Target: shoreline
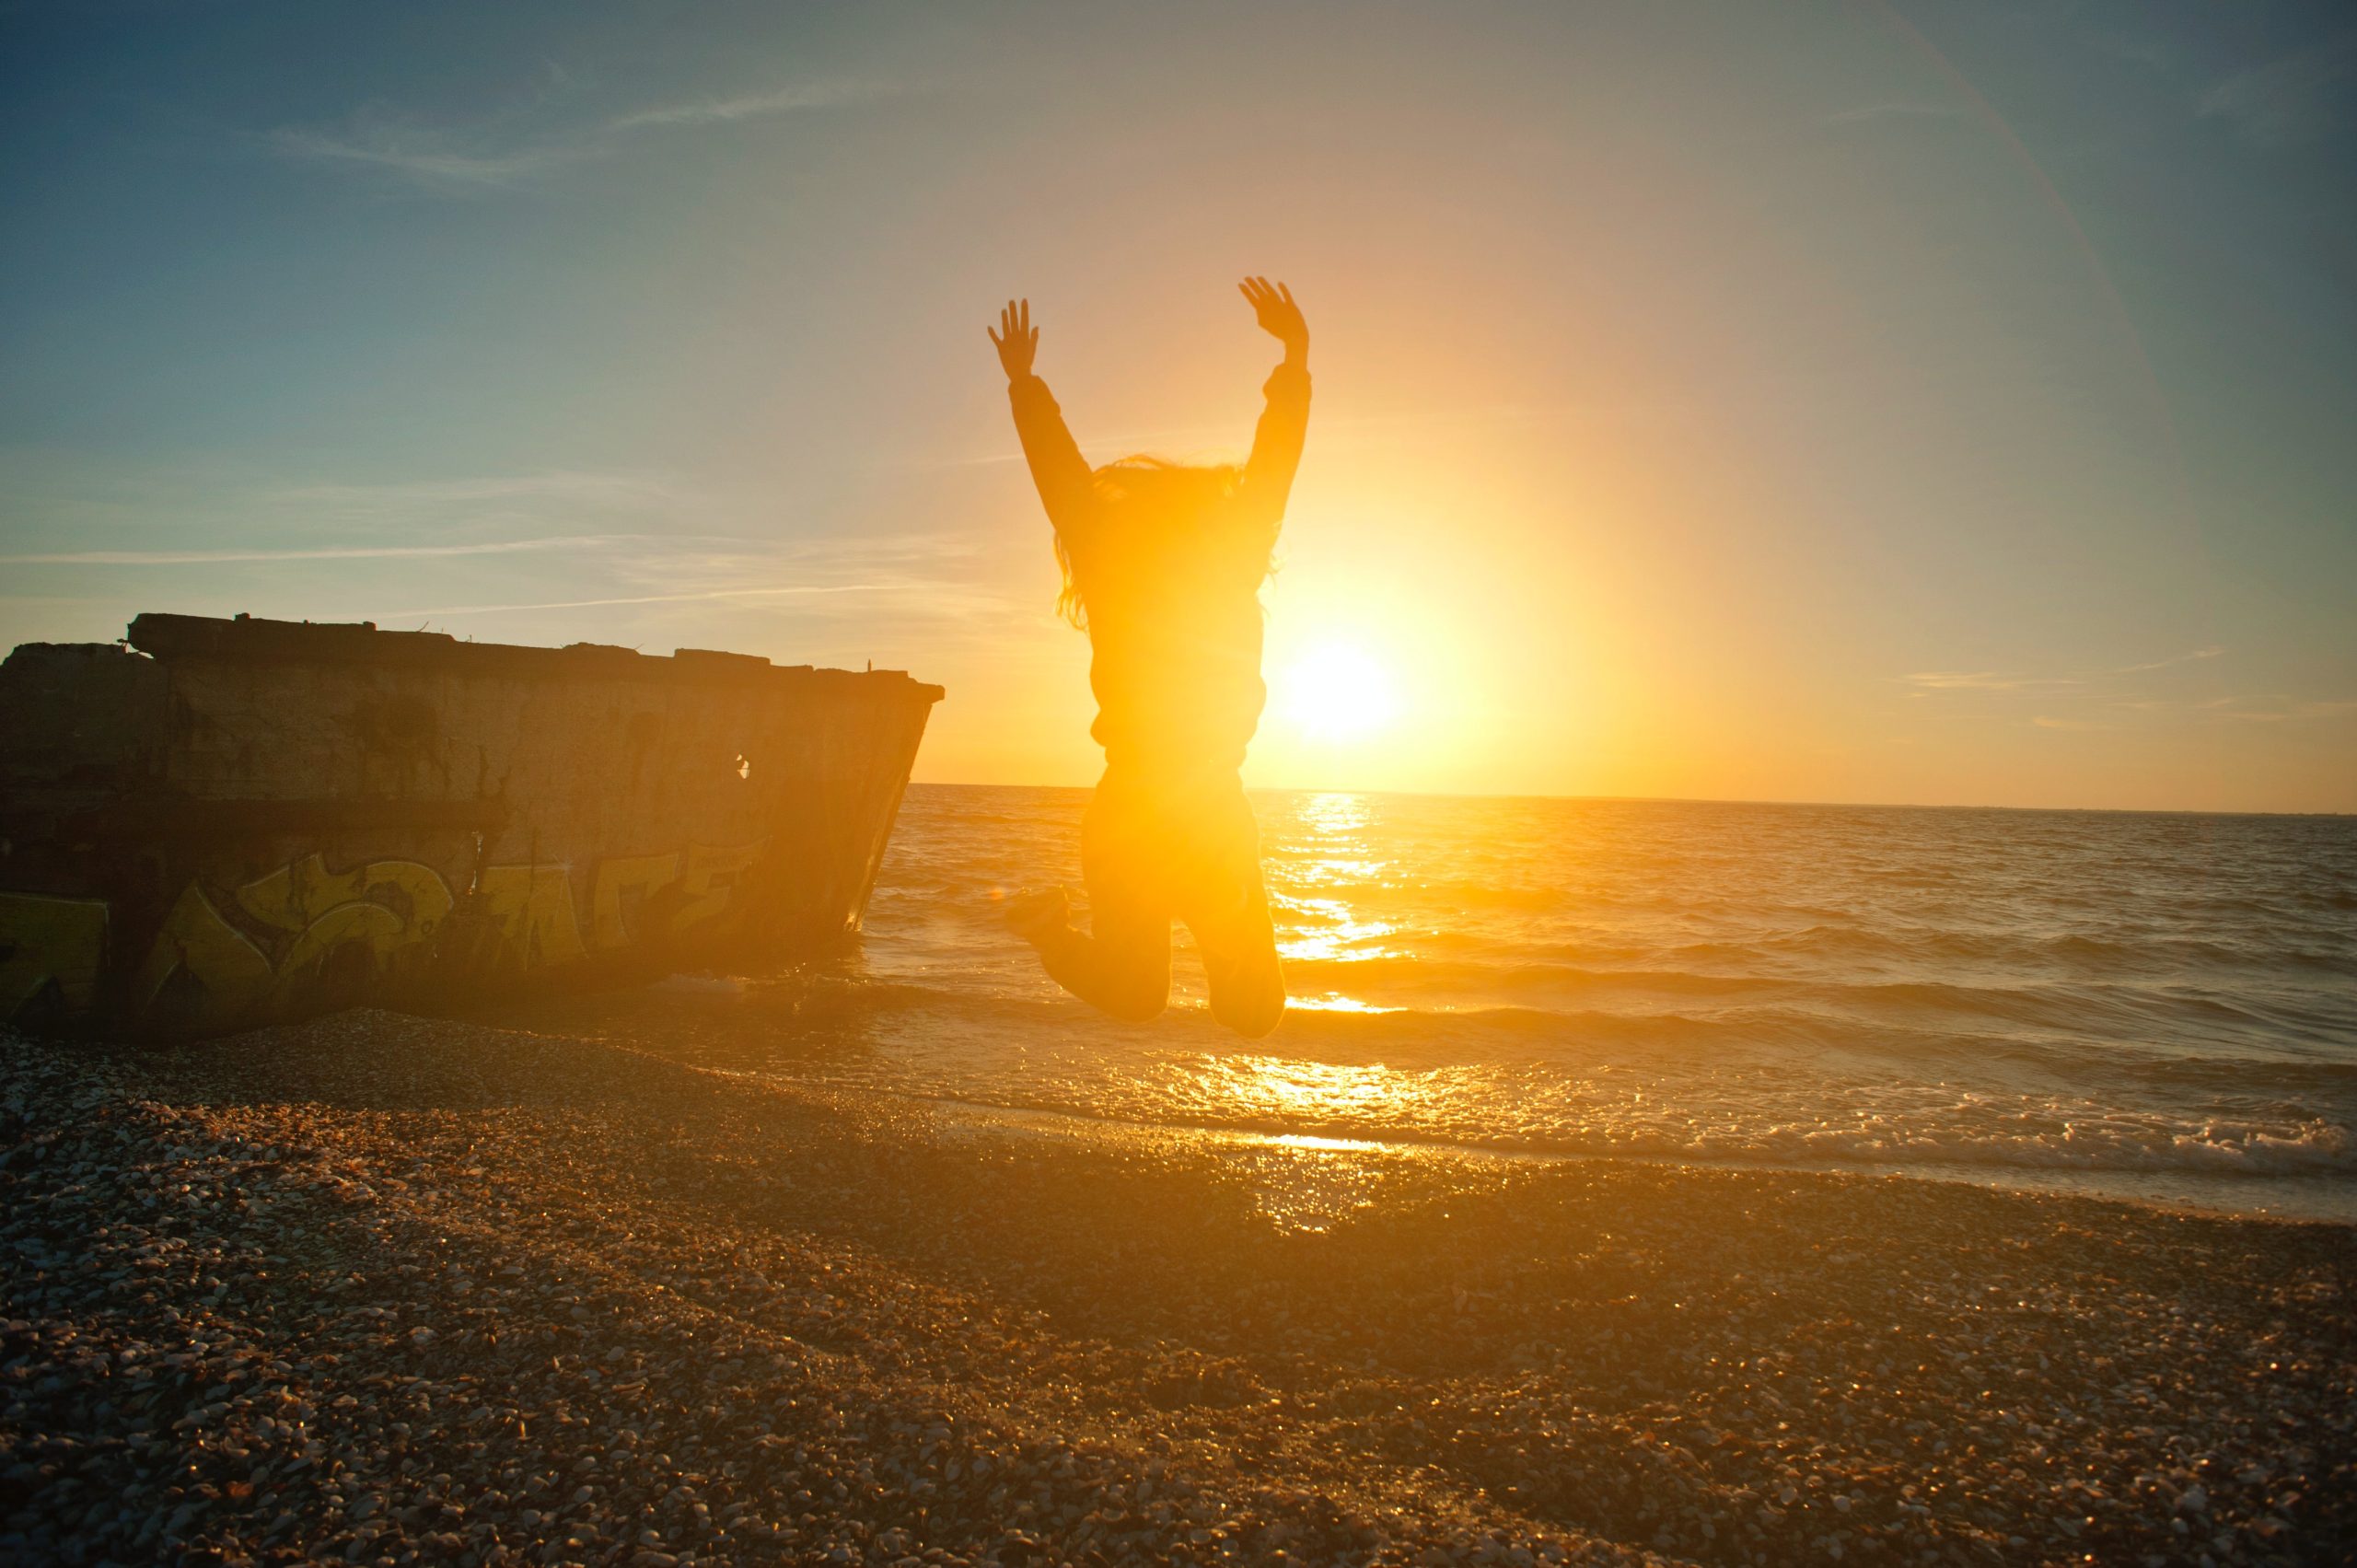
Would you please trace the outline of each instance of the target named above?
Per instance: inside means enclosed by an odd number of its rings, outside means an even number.
[[[2296,1211],[2206,1202],[2199,1198],[2132,1191],[2140,1178],[2156,1185],[2179,1181],[2227,1191],[2246,1185],[2293,1186],[2302,1179],[2273,1175],[2160,1174],[2065,1167],[2044,1167],[1953,1161],[1901,1165],[1852,1161],[1786,1162],[1739,1156],[1713,1157],[1646,1153],[1598,1153],[1491,1145],[1404,1133],[1382,1137],[1292,1132],[1241,1123],[1150,1121],[1056,1107],[1005,1106],[958,1097],[885,1088],[851,1091],[731,1069],[726,1074],[823,1098],[854,1094],[894,1098],[1017,1131],[1075,1136],[1134,1134],[1376,1155],[1434,1156],[1545,1165],[1570,1163],[1633,1164],[1677,1170],[1717,1170],[1929,1182],[2003,1192],[2075,1198],[2167,1214],[2260,1223],[2357,1226],[2357,1194],[2333,1197]]]
[[[926,1107],[718,1074],[576,1036],[356,1012],[164,1051],[2,1040],[0,1554],[65,1561],[587,1562],[2334,1562],[2357,1547],[2357,1232],[2343,1225],[2217,1216],[1951,1183],[1590,1159],[1224,1143],[1217,1133],[1010,1136]]]

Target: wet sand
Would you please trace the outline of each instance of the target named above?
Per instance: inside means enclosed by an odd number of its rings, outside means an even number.
[[[0,1041],[0,1559],[31,1562],[2338,1562],[2357,1552],[2357,1230],[2217,1218],[1907,1179],[1458,1156],[1130,1132],[1028,1131],[919,1103],[779,1087],[567,1035],[360,1013],[166,1052]]]

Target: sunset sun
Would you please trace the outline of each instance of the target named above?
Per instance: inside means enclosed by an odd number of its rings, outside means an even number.
[[[1362,739],[1385,730],[1395,721],[1399,706],[1392,674],[1382,662],[1353,643],[1329,642],[1313,646],[1286,669],[1281,688],[1284,709],[1306,735],[1318,739],[1345,741]]]

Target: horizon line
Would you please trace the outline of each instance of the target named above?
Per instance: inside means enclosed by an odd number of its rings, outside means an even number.
[[[1283,784],[1246,784],[1247,792],[1492,800],[1589,801],[1606,803],[1815,807],[1865,810],[1994,811],[2165,816],[2269,817],[2357,819],[2357,808],[2236,808],[2185,807],[2035,806],[1962,802],[1846,801],[1802,798],[1662,796],[1316,786]],[[908,787],[1094,790],[1096,782],[1074,784],[968,781],[911,778]]]

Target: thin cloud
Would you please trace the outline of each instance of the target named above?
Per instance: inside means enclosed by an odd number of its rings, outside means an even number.
[[[2221,698],[2200,705],[2213,717],[2235,722],[2270,724],[2339,717],[2357,714],[2357,700],[2330,700],[2299,699],[2280,693]]]
[[[639,110],[612,120],[609,127],[617,132],[690,126],[726,124],[870,100],[899,94],[902,89],[889,85],[845,82],[815,84],[770,91],[706,99]]]
[[[2051,694],[2100,689],[2114,679],[2217,658],[2225,651],[2218,645],[2207,645],[2181,654],[2150,661],[2088,671],[2043,675],[1996,671],[1922,671],[1900,677],[1901,682],[1913,688],[1918,695],[1930,692],[2026,692]]]
[[[2222,656],[2224,650],[2218,645],[2209,645],[2175,656],[2150,662],[2119,667],[2108,673],[2114,674],[2133,674],[2215,658]]]
[[[2319,141],[2335,130],[2339,117],[2330,89],[2357,69],[2357,29],[2342,33],[2320,46],[2234,74],[2208,88],[2196,102],[2200,118],[2223,120],[2246,145],[2267,149],[2289,148]]]
[[[455,606],[402,610],[381,612],[389,619],[466,615],[470,614],[704,601],[772,597],[790,597],[892,591],[909,586],[903,583],[883,582],[831,585],[807,585],[714,589],[691,592],[563,600]]]
[[[2166,657],[2092,670],[2048,675],[1982,671],[1931,671],[1899,677],[1912,699],[1928,699],[1977,712],[2021,712],[2015,704],[2035,702],[2042,709],[2026,719],[2036,728],[2069,732],[2111,730],[2140,720],[2148,722],[2171,718],[2256,724],[2272,724],[2332,719],[2357,714],[2357,700],[2296,698],[2283,693],[2194,695],[2170,684],[2184,678],[2162,675],[2223,657],[2225,650],[2219,645],[2206,645]]]
[[[950,616],[1001,612],[1007,607],[1003,596],[972,586],[973,563],[981,544],[974,536],[936,531],[879,538],[861,535],[774,545],[755,540],[707,535],[706,542],[737,547],[684,551],[674,539],[649,536],[641,540],[644,549],[625,562],[614,563],[619,586],[642,587],[647,591],[595,593],[567,598],[488,602],[385,610],[379,618],[432,617],[774,598],[820,599],[854,595],[905,596],[911,605]],[[777,583],[787,575],[800,580]],[[749,587],[747,579],[769,579]]]
[[[1900,678],[1903,682],[1923,691],[2007,691],[2070,683],[2067,679],[2040,680],[2033,678],[1984,671],[1928,671],[1910,674]]]
[[[339,135],[315,130],[284,127],[269,133],[268,142],[281,156],[299,161],[366,169],[392,175],[422,186],[446,191],[483,192],[517,186],[586,153],[586,148],[555,144],[528,145],[497,152],[475,151],[453,145],[448,133],[370,120],[356,123],[351,132]]]
[[[184,565],[248,563],[493,555],[567,547],[595,546],[606,542],[608,536],[563,536],[497,541],[412,546],[366,546],[280,549],[87,551],[0,556],[0,565]]]
[[[567,165],[607,155],[621,140],[642,134],[702,126],[724,126],[897,96],[907,89],[885,83],[822,82],[666,104],[608,118],[517,132],[514,116],[470,126],[434,126],[400,119],[373,105],[354,114],[348,127],[339,130],[284,126],[268,134],[265,141],[277,153],[291,159],[391,176],[419,189],[454,195],[477,194],[518,188]]]
[[[668,481],[646,474],[559,470],[551,472],[378,483],[338,482],[300,483],[272,488],[259,498],[266,504],[316,514],[372,518],[390,516],[429,517],[460,514],[477,518],[525,517],[559,508],[661,514],[694,507],[699,498]]]

